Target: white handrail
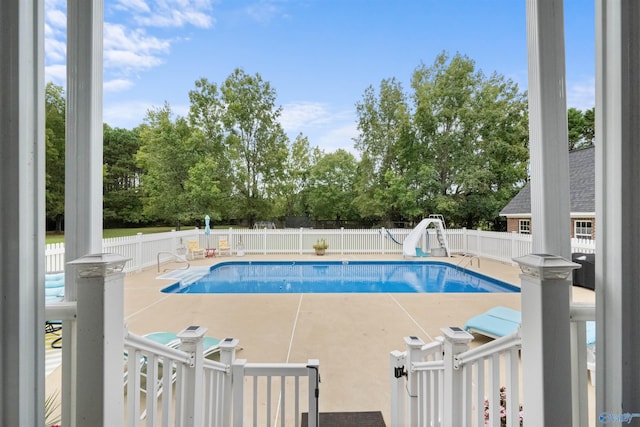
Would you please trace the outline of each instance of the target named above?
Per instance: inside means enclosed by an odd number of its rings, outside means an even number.
[[[456,356],[457,363],[461,366],[465,364],[472,363],[476,361],[513,348],[520,349],[521,345],[520,329],[519,329],[511,334],[510,334],[467,351]]]

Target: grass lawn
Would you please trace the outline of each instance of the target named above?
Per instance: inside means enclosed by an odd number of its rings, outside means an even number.
[[[109,238],[135,235],[138,233],[148,234],[166,232],[171,231],[175,227],[146,227],[142,228],[129,228],[107,229],[103,230],[103,238]],[[51,233],[47,233],[46,238],[46,244],[56,243],[60,243],[64,241],[64,234]],[[193,228],[190,226],[183,226],[184,229]]]

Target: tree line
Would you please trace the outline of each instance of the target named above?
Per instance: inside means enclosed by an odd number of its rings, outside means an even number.
[[[259,75],[236,69],[220,84],[200,78],[189,93],[190,107],[187,117],[176,116],[168,103],[148,111],[141,125],[131,130],[104,126],[104,228],[152,224],[194,224],[209,215],[214,222],[252,224],[256,221],[302,217],[316,220],[355,221],[364,224],[393,226],[399,222],[413,222],[431,213],[444,214],[449,226],[502,229],[499,212],[527,181],[528,153],[528,123],[526,95],[514,82],[498,74],[484,75],[470,58],[460,54],[452,56],[442,52],[430,66],[421,63],[413,72],[408,92],[396,78],[383,79],[377,87],[370,85],[355,106],[359,134],[353,142],[358,157],[343,149],[328,153],[316,147],[301,133],[291,142],[279,122],[281,108],[276,105],[276,90]],[[47,179],[46,209],[49,228],[62,229],[64,217],[64,144],[65,102],[63,89],[49,82],[46,88],[46,121]],[[568,109],[569,149],[592,145],[594,137],[594,110]]]

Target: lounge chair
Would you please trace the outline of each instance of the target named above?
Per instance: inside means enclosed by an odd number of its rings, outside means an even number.
[[[193,260],[197,257],[205,258],[205,249],[199,247],[199,243],[195,240],[189,240],[187,243],[188,254],[189,258]]]
[[[464,324],[464,330],[474,333],[481,334],[495,339],[515,332],[519,327],[521,323],[521,312],[506,307],[498,306],[491,309],[486,312],[471,318]]]
[[[519,311],[500,306],[491,309],[486,312],[471,318],[465,323],[464,330],[474,333],[481,334],[493,338],[499,338],[515,332],[520,326],[521,322],[521,314]],[[586,328],[587,360],[587,367],[590,374],[591,383],[595,386],[595,346],[596,338],[594,321],[586,321]]]
[[[231,248],[229,244],[228,239],[225,237],[220,237],[218,240],[218,255],[223,255],[221,254],[225,252],[231,255]]]
[[[45,302],[60,302],[64,300],[64,287],[65,289],[64,273],[51,273],[45,275]]]
[[[177,334],[169,332],[153,332],[144,335],[143,337],[157,344],[172,348],[179,349],[181,341],[177,336]],[[204,337],[203,342],[203,354],[205,358],[220,351],[220,340],[212,337]],[[142,356],[139,361],[140,367],[140,375],[146,380],[147,356]],[[161,395],[163,390],[162,385],[162,380],[159,379],[157,390],[157,398]],[[171,383],[175,382],[176,378],[176,372],[172,369],[170,374],[171,376]],[[123,383],[126,390],[128,375],[128,371],[125,369],[124,376],[124,381]],[[141,386],[140,391],[146,395],[146,383],[145,386]],[[142,412],[141,419],[146,416],[146,411]],[[128,359],[128,353],[126,352],[124,354]],[[125,367],[127,363],[125,359]]]
[[[154,332],[144,335],[144,337],[153,341],[159,344],[178,349],[180,346],[181,342],[176,333],[166,332]],[[220,340],[212,337],[204,337],[203,344],[203,352],[205,357],[220,351],[220,347],[219,346]]]

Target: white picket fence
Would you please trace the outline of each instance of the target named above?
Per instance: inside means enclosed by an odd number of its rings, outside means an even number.
[[[180,247],[185,247],[188,240],[197,240],[200,247],[207,248],[218,248],[218,238],[227,237],[234,254],[240,249],[246,254],[264,255],[281,254],[303,255],[314,253],[312,246],[318,239],[324,239],[328,244],[327,254],[345,255],[350,254],[387,254],[402,255],[402,241],[410,233],[411,229],[276,229],[214,229],[207,235],[200,229],[151,234],[139,234],[134,236],[104,239],[102,251],[121,255],[130,259],[125,268],[127,272],[137,271],[157,265],[159,253],[165,260]],[[511,263],[513,258],[523,256],[532,252],[532,235],[514,233],[462,229],[450,229],[446,231],[451,253],[467,253],[504,262]],[[64,243],[48,244],[45,250],[46,272],[64,271],[65,263]],[[595,240],[572,239],[572,252],[595,253]],[[428,237],[425,241],[427,250],[439,246],[435,231],[429,230]]]

